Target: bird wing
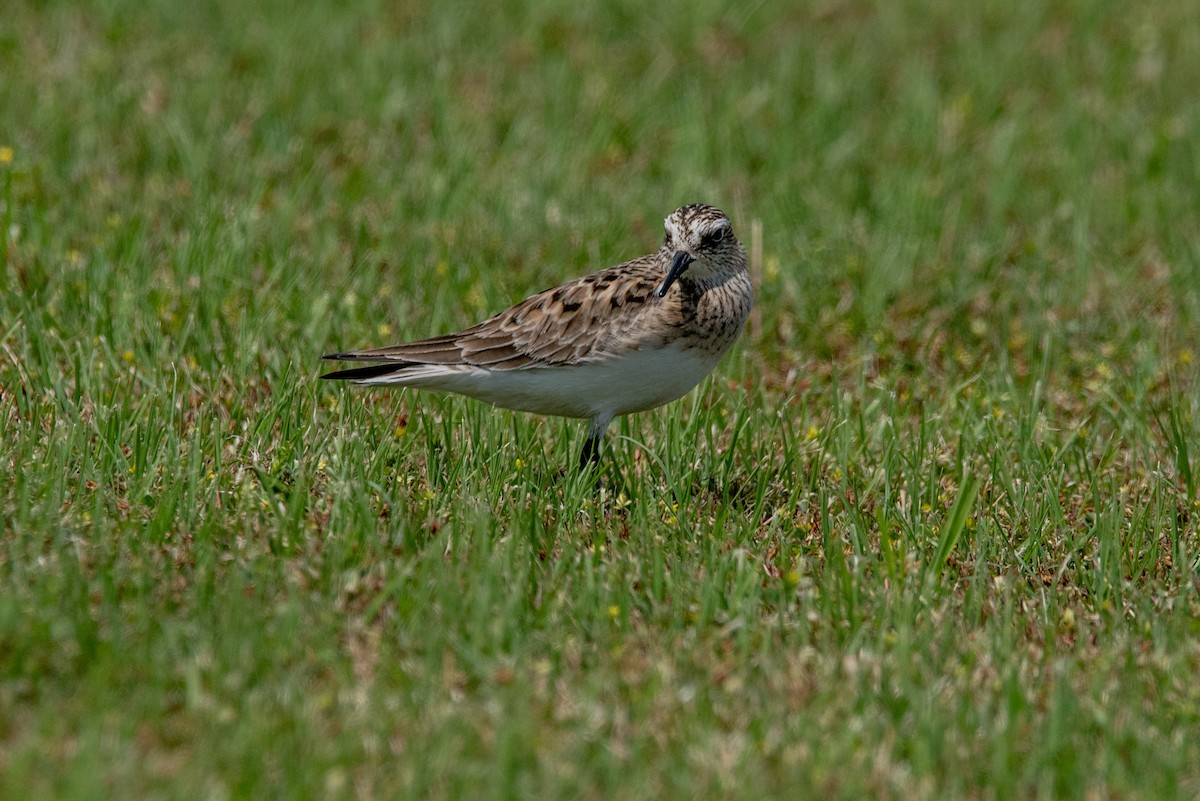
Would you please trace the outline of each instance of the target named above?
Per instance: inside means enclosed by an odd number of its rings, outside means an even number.
[[[640,323],[651,307],[663,302],[652,294],[665,273],[658,253],[650,255],[582,277],[537,294],[461,332],[381,348],[327,355],[328,359],[355,360],[410,364],[469,365],[509,371],[535,366],[589,363],[660,340],[662,334]]]

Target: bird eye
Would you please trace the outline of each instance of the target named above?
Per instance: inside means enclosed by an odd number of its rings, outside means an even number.
[[[721,227],[709,232],[702,237],[702,245],[711,247],[716,245],[723,241],[729,233],[729,229],[725,227]]]

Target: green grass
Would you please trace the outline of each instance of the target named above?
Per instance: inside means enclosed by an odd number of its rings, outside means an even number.
[[[0,795],[5,798],[1190,799],[1200,794],[1200,105],[1189,77],[1200,73],[1191,2],[927,3],[435,3],[35,2],[17,0],[0,18],[0,282]],[[654,249],[665,214],[695,200],[725,208],[746,243],[761,229],[757,320],[714,377],[676,405],[615,424],[606,444],[605,498],[572,473],[584,427],[427,394],[357,390],[318,382],[320,353],[454,330],[548,285]]]

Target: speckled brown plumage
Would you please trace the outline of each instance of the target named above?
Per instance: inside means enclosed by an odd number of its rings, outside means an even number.
[[[696,204],[680,208],[666,219],[663,246],[656,252],[543,291],[494,316],[460,332],[387,347],[329,355],[323,358],[379,363],[326,374],[323,378],[346,379],[365,384],[396,384],[461,393],[501,406],[538,413],[588,418],[592,423],[582,462],[595,461],[600,437],[614,416],[652,408],[682,396],[705,376],[739,336],[752,306],[752,289],[742,249],[725,214],[710,205]]]

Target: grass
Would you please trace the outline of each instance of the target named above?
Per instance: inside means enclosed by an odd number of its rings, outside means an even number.
[[[1185,76],[1200,73],[1192,4],[761,2],[416,4],[93,2],[10,2],[0,14],[0,254],[0,796],[7,798],[619,798],[1190,799],[1200,794],[1200,536],[1200,396],[1200,107]],[[317,382],[320,353],[453,330],[545,286],[653,249],[665,214],[693,200],[719,204],[760,251],[758,319],[714,377],[677,404],[613,426],[602,502],[570,470],[583,437],[581,424],[493,410],[463,399],[346,389]]]

